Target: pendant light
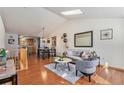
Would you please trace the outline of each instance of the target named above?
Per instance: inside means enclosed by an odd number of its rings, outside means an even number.
[[[42,30],[42,37],[40,38],[44,39],[45,38],[45,34],[44,30],[45,32],[45,27],[43,25]]]

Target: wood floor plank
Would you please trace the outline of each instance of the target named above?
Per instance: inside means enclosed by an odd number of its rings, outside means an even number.
[[[27,68],[22,70],[18,72],[18,84],[23,85],[70,85],[72,84],[62,78],[51,71],[45,68],[44,65],[51,63],[51,59],[45,59],[47,60],[38,59],[35,55],[31,55],[33,56],[28,57],[28,70]],[[75,85],[86,85],[103,84],[124,84],[124,72],[116,70],[114,70],[110,68],[107,69],[102,67],[98,67],[96,72],[95,75],[92,76],[92,78],[91,82],[88,82],[88,78],[87,77],[83,77],[79,80],[77,81]]]

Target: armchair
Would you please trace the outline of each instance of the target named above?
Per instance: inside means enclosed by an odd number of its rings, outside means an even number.
[[[79,71],[84,74],[84,75],[89,77],[89,82],[91,82],[91,75],[93,75],[95,73],[97,65],[98,65],[99,61],[98,59],[95,59],[90,61],[88,60],[77,61],[75,62],[76,64],[76,77],[78,73],[78,71]]]

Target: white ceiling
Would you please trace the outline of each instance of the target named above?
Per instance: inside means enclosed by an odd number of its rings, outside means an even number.
[[[40,35],[39,32],[40,34],[44,25],[45,27],[45,35],[47,35],[51,32],[49,31],[53,31],[54,29],[55,28],[60,24],[66,21],[65,20],[63,17],[59,16],[56,14],[44,8],[25,8],[21,7],[23,8],[0,8],[0,15],[2,16],[3,22],[4,23],[6,32],[18,33],[18,34],[30,36],[36,36]]]
[[[45,32],[45,36],[53,32],[56,27],[60,25],[69,19],[84,18],[124,18],[124,7],[120,8],[105,8],[99,7],[95,8],[91,7],[87,8],[89,7],[54,7],[38,8],[40,7],[35,8],[31,7],[29,8],[25,7],[17,8],[16,7],[12,8],[2,8],[1,6],[0,11],[0,16],[2,16],[3,22],[4,23],[6,32],[15,33],[17,33],[23,35],[23,34],[29,36],[40,36],[42,29],[43,25],[44,26],[46,27]],[[75,9],[81,9],[82,12],[83,10],[83,14],[79,15],[65,16],[61,15],[60,12],[65,11],[72,10]]]
[[[83,18],[124,18],[124,7],[48,7],[50,8],[46,8],[49,10],[61,16],[62,16],[67,19]],[[59,12],[73,10],[75,9],[79,9],[84,13],[82,14],[77,15],[65,16],[63,15]]]

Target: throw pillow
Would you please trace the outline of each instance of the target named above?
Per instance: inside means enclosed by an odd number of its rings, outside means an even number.
[[[88,51],[84,51],[86,52],[81,52],[80,57],[84,60],[92,60],[97,59],[97,55],[95,51],[90,51],[92,52]]]
[[[90,54],[90,59],[93,59],[91,60],[96,59],[97,59],[97,55],[95,51],[92,51]]]
[[[81,52],[80,57],[85,60],[89,59],[90,55],[90,53],[88,52]]]

